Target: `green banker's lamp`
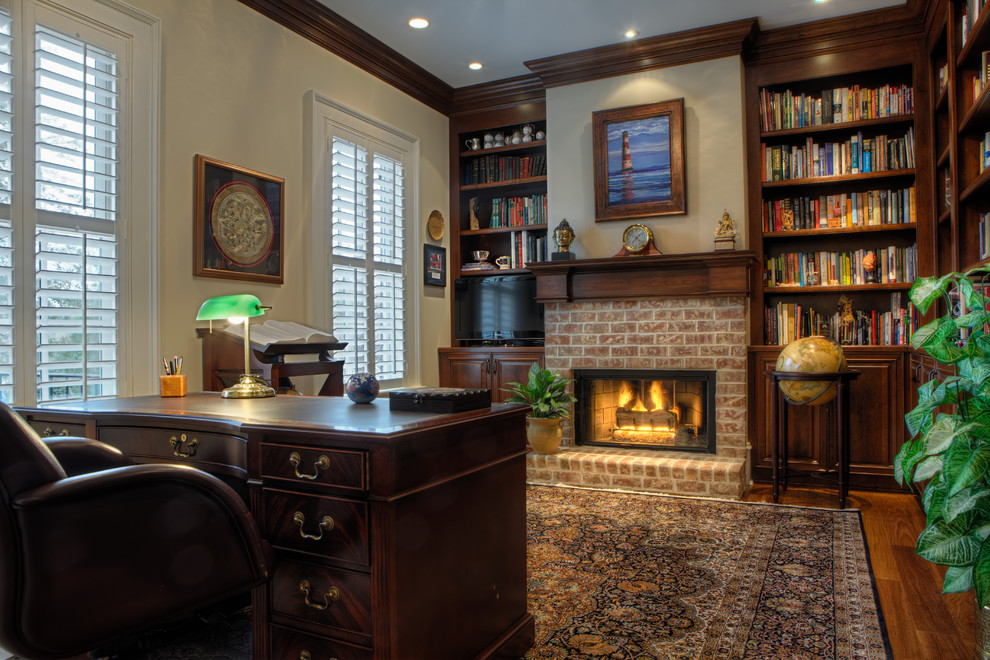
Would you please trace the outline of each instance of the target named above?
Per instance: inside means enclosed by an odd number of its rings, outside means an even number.
[[[256,296],[248,294],[238,294],[213,297],[203,303],[195,320],[220,320],[225,319],[233,323],[243,322],[244,332],[243,342],[244,346],[244,371],[238,383],[221,391],[221,398],[259,398],[275,396],[275,390],[261,377],[250,373],[250,355],[249,318],[262,315],[271,307],[264,307]]]

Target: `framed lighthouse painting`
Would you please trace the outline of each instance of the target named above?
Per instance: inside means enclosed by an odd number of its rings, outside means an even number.
[[[632,218],[686,213],[684,149],[684,98],[660,102],[593,112],[592,129],[594,164],[595,222]]]

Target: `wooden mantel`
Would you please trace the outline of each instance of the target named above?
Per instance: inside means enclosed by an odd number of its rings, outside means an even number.
[[[571,302],[591,300],[701,296],[750,295],[753,284],[752,275],[757,259],[755,251],[730,251],[646,256],[615,257],[611,258],[529,263],[527,267],[537,278],[536,300],[540,302]]]

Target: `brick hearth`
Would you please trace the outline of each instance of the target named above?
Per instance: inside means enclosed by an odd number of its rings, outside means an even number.
[[[574,446],[573,426],[565,424],[563,447],[557,455],[528,455],[528,479],[534,483],[557,483],[660,492],[682,495],[740,498],[749,483],[746,406],[746,345],[745,296],[739,295],[705,295],[697,297],[545,303],[546,363],[549,370],[571,377],[573,369],[615,369],[716,370],[716,454],[615,448]]]

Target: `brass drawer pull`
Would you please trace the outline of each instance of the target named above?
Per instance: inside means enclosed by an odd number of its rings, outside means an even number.
[[[299,660],[312,660],[312,655],[308,650],[304,649],[300,653]],[[336,656],[328,659],[331,660],[337,660]]]
[[[299,589],[304,595],[304,600],[306,605],[311,608],[319,610],[324,610],[328,608],[331,602],[339,599],[340,595],[339,589],[335,586],[331,586],[324,595],[322,603],[313,602],[310,598],[311,586],[308,580],[302,580],[299,584]]]
[[[173,451],[173,455],[177,457],[187,458],[195,455],[197,450],[198,442],[197,438],[187,439],[187,435],[184,433],[177,438],[173,435],[169,441]]]
[[[319,475],[320,470],[327,470],[330,466],[329,458],[325,455],[321,455],[318,460],[314,463],[314,474],[308,474],[300,473],[298,468],[301,462],[301,457],[298,452],[292,452],[289,456],[289,463],[293,466],[296,477],[304,479],[312,480],[316,479]]]
[[[45,427],[43,434],[46,437],[51,437],[56,435],[56,434],[54,430],[50,427]],[[69,432],[68,429],[64,429],[61,431],[57,435],[62,436],[69,436]]]
[[[296,511],[293,517],[293,521],[299,528],[300,536],[305,539],[318,540],[322,539],[324,531],[331,531],[334,527],[334,521],[332,517],[328,516],[323,517],[318,527],[320,530],[318,534],[308,534],[302,529],[305,522],[305,517],[302,512]]]

